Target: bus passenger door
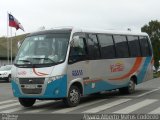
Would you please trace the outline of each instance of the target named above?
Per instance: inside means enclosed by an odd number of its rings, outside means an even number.
[[[89,79],[89,75],[88,73],[89,69],[88,52],[87,48],[85,35],[81,34],[75,34],[74,36],[73,34],[73,39],[70,44],[70,51],[68,61],[67,76],[68,74],[68,86],[69,88],[71,84],[75,82],[80,82],[82,85],[83,87],[85,80]]]
[[[104,65],[102,60],[100,60],[100,50],[98,41],[97,36],[96,34],[87,34],[87,43],[89,58],[88,57],[89,61],[89,72],[88,70],[89,76],[89,80],[90,81],[86,82],[85,87],[86,94],[89,94],[99,92],[105,89],[105,84],[103,84],[104,77],[103,79],[103,77],[106,73],[103,69],[107,67]]]

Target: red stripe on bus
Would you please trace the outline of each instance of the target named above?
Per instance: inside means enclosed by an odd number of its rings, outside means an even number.
[[[38,72],[36,72],[35,68],[33,68],[33,72],[38,76],[42,76],[47,75],[49,74]]]
[[[101,81],[103,79],[93,79],[95,80],[87,79],[89,80],[84,80],[83,83],[86,84],[90,83],[95,82]]]
[[[120,77],[115,78],[111,78],[108,80],[121,80],[126,78],[133,74],[133,73],[137,71],[140,66],[142,62],[143,57],[142,59],[142,57],[137,57],[133,66],[131,70],[126,74]]]

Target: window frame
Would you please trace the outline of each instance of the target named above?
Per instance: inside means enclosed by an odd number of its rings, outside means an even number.
[[[70,42],[70,46],[68,58],[68,64],[72,64],[82,61],[88,60],[88,51],[86,38],[86,34],[81,32],[77,32],[72,35],[72,40]],[[80,36],[78,37],[83,38],[83,40],[85,48],[86,55],[81,55],[84,56],[84,57],[85,58],[74,61],[70,61],[71,49],[71,43],[73,40],[74,35],[75,36]]]
[[[116,58],[125,58],[130,58],[130,53],[128,44],[127,35],[125,34],[113,34],[113,39],[114,41],[116,54]],[[117,50],[118,52],[117,48],[117,44],[115,40],[115,37],[114,36],[125,36],[123,37],[127,40],[125,41],[127,46],[126,45],[128,53],[126,54],[129,54],[125,57],[123,55],[123,57],[121,56],[119,57],[118,54]],[[119,43],[119,42],[118,41],[118,43]]]
[[[138,35],[127,35],[126,38],[127,36],[128,45],[129,53],[131,58],[134,57],[141,57],[142,55],[141,47],[139,37]],[[138,39],[137,40],[139,47],[139,54],[141,55],[137,56],[139,55],[133,56],[132,56],[131,52],[132,52],[130,48],[130,44],[129,41],[130,43],[129,37],[137,37]]]
[[[150,44],[148,36],[138,36],[139,42],[140,43],[141,55],[143,57],[147,57],[152,56],[151,44]],[[148,45],[148,55],[143,55],[143,53],[141,41],[140,37],[145,37]]]
[[[101,55],[100,46],[98,38],[97,33],[86,33],[86,40],[88,52],[88,59],[91,60],[97,60],[101,59]],[[88,38],[89,40],[89,35],[95,35],[97,42],[97,44],[99,56],[96,56],[98,57],[93,59],[90,55],[92,55],[89,53],[91,53],[89,49],[89,45]]]
[[[115,59],[116,58],[116,54],[115,43],[113,36],[113,34],[110,34],[101,33],[97,34],[97,39],[98,37],[100,51],[101,55],[101,59]],[[112,58],[103,58],[102,51],[102,49],[100,40],[99,36],[101,35],[110,36],[112,39],[113,45],[112,43],[113,47],[114,55]]]

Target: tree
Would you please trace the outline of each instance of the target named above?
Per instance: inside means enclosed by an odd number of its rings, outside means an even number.
[[[160,22],[156,20],[155,21],[151,21],[147,24],[142,27],[141,30],[142,32],[146,32],[149,36],[150,37],[153,49],[154,59],[154,65],[157,70],[159,67],[160,53]]]

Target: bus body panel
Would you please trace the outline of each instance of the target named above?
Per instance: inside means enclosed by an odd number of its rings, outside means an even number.
[[[127,58],[119,59],[99,60],[94,60],[78,62],[68,66],[68,73],[67,71],[68,76],[68,80],[72,81],[79,78],[82,82],[84,95],[98,92],[102,91],[115,89],[124,87],[128,85],[129,81],[132,76],[136,76],[137,78],[137,84],[141,83],[144,81],[152,79],[151,64],[150,65],[152,57],[138,57],[136,58]]]
[[[129,81],[132,76],[136,76],[137,78],[137,84],[141,83],[144,81],[152,79],[153,74],[152,73],[152,56],[148,57],[119,58],[111,59],[90,60],[86,60],[80,61],[70,64],[68,62],[69,55],[71,46],[69,44],[67,49],[66,58],[64,62],[57,65],[51,66],[53,67],[30,68],[23,68],[13,67],[12,70],[12,87],[14,96],[20,98],[28,98],[47,99],[51,99],[64,98],[68,96],[68,92],[70,88],[71,85],[77,82],[81,84],[82,86],[82,94],[85,95],[102,91],[116,89],[128,86]],[[32,79],[30,80],[37,78],[44,78],[44,84],[42,84],[42,92],[39,94],[24,94],[24,92],[22,92],[22,84],[20,84],[18,80],[22,78]],[[122,34],[120,31],[116,33],[112,32],[108,32],[102,31],[103,32],[89,31],[82,31],[85,32],[95,33],[118,34]],[[128,33],[123,33],[123,34],[124,35],[139,35],[137,32],[137,34],[126,32]],[[71,43],[73,35],[75,31],[73,30],[70,37],[70,42]],[[139,34],[143,36],[147,36],[147,34]],[[80,30],[75,32],[83,32]],[[32,93],[33,92],[35,90],[31,90]]]

